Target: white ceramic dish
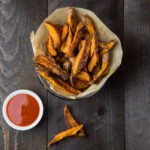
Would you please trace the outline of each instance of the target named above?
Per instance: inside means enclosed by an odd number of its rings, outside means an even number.
[[[19,130],[23,131],[28,130],[36,126],[40,121],[43,115],[43,112],[44,110],[42,102],[39,96],[35,93],[29,90],[24,90],[25,89],[21,90],[18,90],[13,92],[8,95],[3,104],[3,106],[2,110],[3,116],[7,124],[11,127],[17,130]],[[7,115],[6,110],[7,105],[11,98],[19,94],[27,94],[33,96],[35,98],[39,105],[40,111],[39,109],[39,114],[36,120],[31,124],[30,125],[21,127],[22,126],[18,126],[11,122]]]

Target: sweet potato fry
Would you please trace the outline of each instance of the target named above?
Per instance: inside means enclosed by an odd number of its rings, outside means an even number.
[[[68,8],[67,11],[67,23],[70,27],[74,35],[76,28],[76,17],[75,12],[73,8]]]
[[[80,73],[76,75],[76,79],[77,78],[84,81],[90,81],[91,79],[91,78],[88,72],[84,71],[81,71]]]
[[[91,73],[93,69],[96,65],[99,60],[98,49],[98,40],[97,33],[94,33],[92,40],[92,42],[90,52],[90,56],[92,56],[92,57],[89,63],[88,64],[88,69]]]
[[[73,76],[70,76],[70,82],[73,87],[80,90],[84,90],[88,88],[90,85],[88,81],[84,81],[77,78]]]
[[[75,95],[80,93],[82,92],[74,88],[70,85],[62,80],[56,76],[52,74],[47,74],[47,72],[41,71],[37,71],[39,74],[41,76],[45,79],[51,84],[55,87],[56,87],[66,93],[70,95]]]
[[[66,39],[68,32],[68,25],[65,23],[63,27],[61,38],[62,42]]]
[[[71,128],[79,126],[79,125],[74,118],[70,111],[68,106],[65,106],[64,111],[64,118],[66,123],[69,128]],[[86,136],[84,131],[82,128],[81,131],[80,129],[78,133],[77,131],[77,136],[81,137],[85,137]]]
[[[92,72],[93,68],[95,67],[98,61],[98,57],[97,54],[94,53],[94,54],[89,63],[88,64],[88,68],[89,72]]]
[[[108,52],[104,54],[103,53],[102,60],[102,66],[100,70],[99,69],[98,73],[96,73],[93,77],[94,80],[92,81],[96,82],[100,80],[104,74],[107,69],[108,69],[109,61],[110,54]]]
[[[54,137],[48,145],[49,146],[65,138],[76,135],[78,131],[82,129],[83,127],[83,125],[78,125],[80,126],[74,127],[72,128],[59,133]]]
[[[74,64],[72,68],[72,75],[76,75],[77,74],[86,66],[88,60],[91,44],[91,40],[86,39],[86,41],[85,39],[82,47],[76,57],[75,63]]]
[[[48,34],[47,39],[46,46],[49,54],[53,56],[56,56],[57,55],[57,51],[53,48],[53,42],[50,34]]]
[[[58,29],[58,27],[57,27],[53,24],[49,22],[44,22],[44,24],[48,30],[50,35],[51,35],[53,42],[54,49],[59,47],[61,43],[61,38],[60,31]]]
[[[108,42],[109,43],[105,46],[109,47],[107,49],[105,48],[101,50],[100,54],[100,58],[102,58],[103,54],[104,54],[110,51],[115,45],[115,41],[111,40],[112,41]]]
[[[69,78],[69,74],[64,70],[60,68],[57,64],[50,62],[46,57],[42,56],[38,56],[34,58],[34,62],[42,65],[49,69],[50,71],[59,76],[60,76],[60,78],[64,79],[62,80],[67,80]]]
[[[65,47],[63,44],[61,47],[61,51],[67,55],[70,49],[71,44],[73,39],[73,35],[70,27],[69,30],[68,36],[65,42]],[[63,48],[63,46],[64,46],[64,47]]]
[[[93,21],[90,17],[86,15],[82,15],[81,17],[82,21],[88,30],[90,34],[94,34],[95,33],[95,29]]]
[[[92,38],[92,42],[90,52],[90,59],[93,55],[93,54],[98,52],[98,38],[97,33],[94,33]]]
[[[74,55],[74,51],[75,49],[78,45],[81,38],[83,37],[84,33],[84,26],[82,22],[80,22],[77,26],[75,34],[72,42],[69,50],[67,54],[67,57],[73,57]]]

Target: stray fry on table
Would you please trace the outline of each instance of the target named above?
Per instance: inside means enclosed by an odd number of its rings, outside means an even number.
[[[74,118],[71,113],[68,106],[65,106],[64,111],[64,118],[66,123],[69,128],[75,127],[79,125]],[[81,137],[85,137],[86,136],[84,130],[83,129],[79,130],[79,132],[77,134],[77,136]]]
[[[66,130],[57,134],[51,141],[48,145],[49,146],[67,137],[73,136],[77,134],[79,130],[80,131],[83,127],[83,125],[79,125],[79,126],[74,127]]]

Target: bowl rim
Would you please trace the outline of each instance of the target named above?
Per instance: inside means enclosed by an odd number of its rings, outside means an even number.
[[[4,119],[8,125],[14,129],[22,131],[28,130],[34,127],[39,123],[42,118],[44,110],[43,104],[42,101],[38,95],[32,91],[24,89],[22,89],[14,91],[8,95],[4,101],[2,108],[2,112]],[[11,99],[13,97],[19,94],[27,94],[35,98],[35,99],[39,105],[39,114],[36,120],[31,124],[27,126],[20,126],[16,125],[11,121],[10,120],[8,117],[6,110],[7,105],[8,103]]]

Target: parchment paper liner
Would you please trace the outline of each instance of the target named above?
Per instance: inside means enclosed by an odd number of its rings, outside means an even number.
[[[73,7],[75,9],[77,16],[78,20],[79,19],[81,15],[87,15],[91,17],[93,19],[95,27],[96,27],[96,31],[98,31],[98,37],[101,41],[105,41],[107,42],[111,40],[116,40],[117,42],[117,44],[113,49],[111,53],[110,71],[109,72],[98,84],[94,84],[92,85],[86,90],[80,94],[79,95],[71,96],[73,95],[68,95],[57,88],[50,84],[50,88],[58,94],[59,94],[67,98],[74,99],[76,99],[84,97],[88,97],[91,95],[92,95],[102,88],[102,87],[110,76],[115,72],[120,65],[122,60],[123,52],[119,38],[111,31],[108,28],[92,11],[85,9],[81,8]],[[48,30],[47,32],[47,30],[43,23],[42,22],[35,35],[33,31],[31,34],[31,41],[33,49],[34,55],[35,56],[41,55],[45,55],[45,42]],[[44,21],[49,21],[55,24],[59,24],[63,25],[66,21],[66,11],[67,7],[63,8],[61,8],[57,9],[48,16]]]

